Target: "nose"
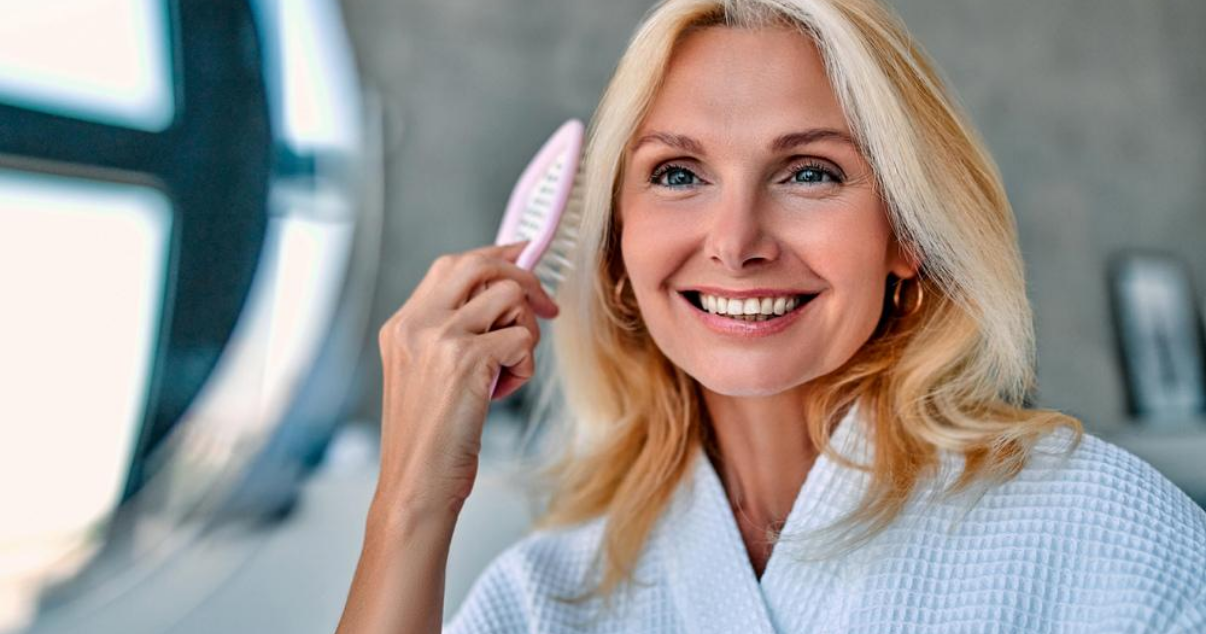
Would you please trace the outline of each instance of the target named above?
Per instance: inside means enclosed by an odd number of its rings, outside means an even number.
[[[732,271],[741,271],[775,260],[779,255],[779,244],[766,225],[766,212],[756,191],[745,191],[735,188],[719,199],[713,213],[709,229],[706,248],[710,260]]]

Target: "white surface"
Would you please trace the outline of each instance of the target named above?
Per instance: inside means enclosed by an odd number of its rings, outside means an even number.
[[[271,530],[229,533],[183,553],[145,583],[114,599],[103,611],[69,620],[48,620],[37,625],[29,634],[62,634],[85,631],[89,634],[262,634],[266,633],[329,634],[336,629],[360,552],[366,513],[376,484],[377,466],[375,453],[366,450],[376,437],[366,443],[363,428],[352,428],[352,435],[332,448],[334,460],[307,482],[298,508],[287,521]],[[510,443],[511,421],[500,416],[488,423],[481,473],[454,534],[447,577],[445,607],[446,614],[457,607],[471,583],[498,552],[521,537],[529,522],[523,497],[501,477],[497,454]]]
[[[53,0],[45,3],[27,0],[0,0],[0,100],[75,117],[152,131],[166,129],[174,117],[174,107],[166,3],[161,0]]]
[[[0,170],[0,302],[0,437],[0,505],[5,511],[0,527],[0,591],[10,598],[44,577],[62,573],[74,566],[92,531],[107,516],[121,495],[142,421],[151,366],[158,339],[172,219],[171,204],[159,191],[146,187]],[[0,628],[25,619],[27,601],[0,601]]]
[[[281,132],[285,141],[296,150],[319,148],[353,150],[359,146],[359,91],[356,84],[356,67],[344,26],[339,4],[336,0],[258,0],[254,4],[263,25],[261,32],[266,44],[266,54],[279,71],[272,89],[280,93],[272,105],[279,110],[274,119],[283,122]]]

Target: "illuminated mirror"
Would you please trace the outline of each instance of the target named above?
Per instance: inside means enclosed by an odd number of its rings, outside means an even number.
[[[169,36],[168,5],[161,0],[56,0],[52,2],[30,2],[26,0],[0,0],[0,91],[0,100],[32,109],[100,122],[152,131],[164,130],[171,124],[175,110]]]
[[[380,235],[380,170],[376,102],[362,95],[338,5],[334,0],[67,0],[42,4],[0,0],[5,19],[0,25],[0,288],[6,303],[0,322],[0,502],[7,512],[0,533],[0,632],[161,631],[237,567],[246,553],[227,546],[221,535],[288,515],[301,482],[320,457],[343,414],[344,398],[366,330]],[[189,556],[207,561],[206,574],[174,586],[170,569]],[[157,608],[133,621],[127,597]]]

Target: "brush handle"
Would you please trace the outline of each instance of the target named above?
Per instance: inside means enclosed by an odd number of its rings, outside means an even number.
[[[544,144],[526,168],[512,191],[494,244],[508,244],[526,236],[529,240],[515,262],[518,267],[529,271],[533,270],[553,241],[562,215],[575,184],[585,131],[583,124],[574,118],[563,124]],[[549,205],[547,213],[541,218],[542,224],[534,234],[530,232],[531,224],[525,229],[525,208],[532,203],[532,194],[539,189],[542,202]],[[559,157],[563,157],[562,172],[551,183],[545,179],[551,167]],[[494,401],[502,370],[501,365],[495,372],[489,392],[489,399]]]
[[[489,392],[490,400],[494,400],[496,397],[495,392],[499,381],[501,376],[501,367],[497,369],[496,368]]]

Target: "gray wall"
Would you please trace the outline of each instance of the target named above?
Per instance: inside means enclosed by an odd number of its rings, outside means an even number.
[[[943,69],[998,160],[1017,214],[1039,337],[1039,403],[1082,416],[1091,431],[1109,431],[1125,423],[1123,385],[1112,340],[1105,272],[1108,255],[1121,248],[1146,247],[1170,250],[1186,259],[1199,280],[1206,272],[1206,183],[1206,48],[1206,4],[1193,0],[1073,0],[1027,3],[994,1],[899,0],[895,5],[915,35]],[[648,2],[569,0],[343,0],[344,9],[363,73],[382,90],[402,130],[389,154],[385,257],[372,319],[378,326],[403,303],[433,258],[444,253],[490,243],[512,183],[543,139],[566,117],[588,119],[631,32],[649,6]],[[374,331],[366,346],[356,395],[360,418],[379,420],[381,376]]]

